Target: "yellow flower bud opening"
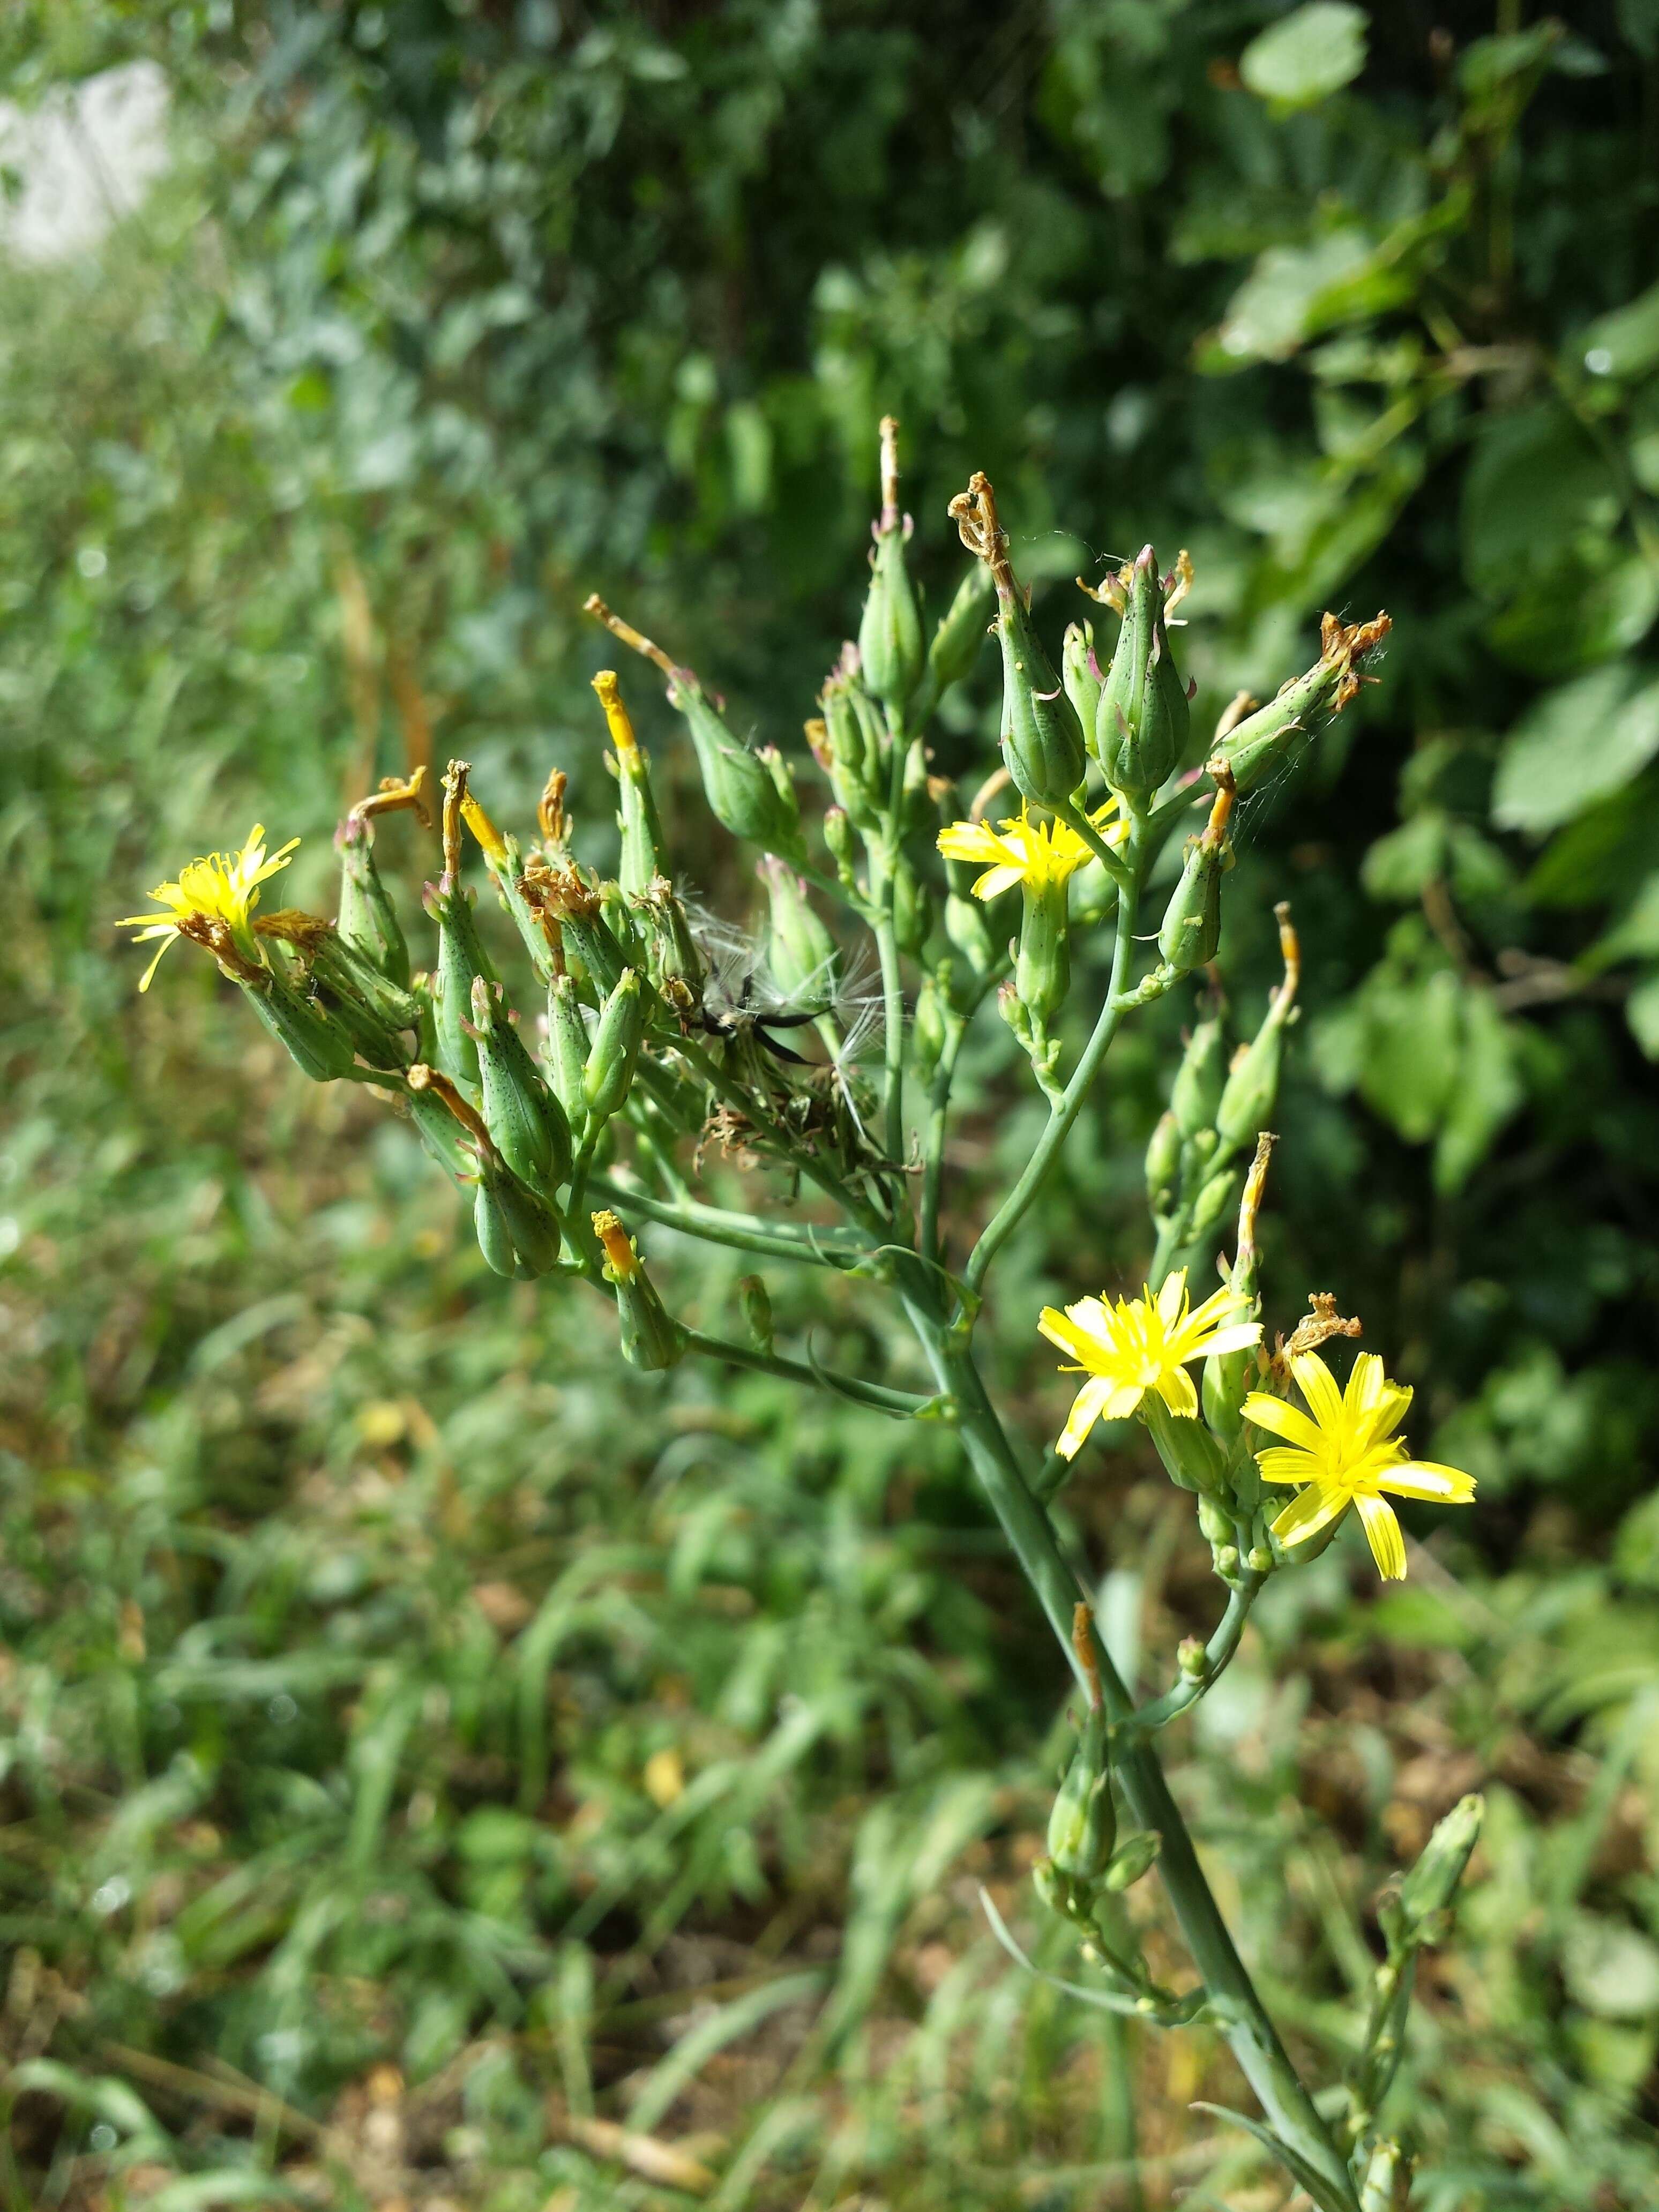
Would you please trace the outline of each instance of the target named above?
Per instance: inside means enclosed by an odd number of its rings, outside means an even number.
[[[255,953],[249,918],[259,898],[259,886],[287,866],[301,840],[294,839],[266,858],[264,826],[256,823],[240,852],[231,854],[215,853],[193,860],[180,870],[179,878],[158,884],[148,896],[168,911],[119,919],[114,926],[136,931],[135,942],[160,941],[159,948],[139,984],[140,992],[147,992],[163,954],[179,934],[200,934],[186,924],[219,923],[224,927],[246,953]]]
[[[507,854],[505,839],[475,797],[469,791],[464,793],[459,803],[461,817],[490,862],[498,866],[505,863]]]
[[[600,671],[592,680],[592,685],[605,714],[609,732],[619,756],[625,757],[638,750],[637,740],[629,715],[621,696],[618,678],[614,671]]]

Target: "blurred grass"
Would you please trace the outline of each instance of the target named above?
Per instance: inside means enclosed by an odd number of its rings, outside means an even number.
[[[143,1001],[108,926],[161,866],[260,820],[305,839],[295,895],[327,902],[326,832],[343,799],[426,744],[464,743],[501,788],[533,789],[555,751],[592,790],[597,767],[551,581],[489,499],[380,499],[334,484],[289,368],[233,340],[246,270],[201,148],[95,261],[3,277],[0,1034],[0,1881],[7,2212],[279,2203],[537,2212],[684,2203],[917,2212],[1281,2202],[1249,2143],[1215,2141],[1190,2103],[1243,2094],[1205,2030],[1151,2039],[1019,1974],[988,1936],[980,1885],[1043,1963],[1070,1972],[1067,1943],[1030,1897],[1062,1721],[1046,1642],[942,1431],[903,1430],[744,1376],[631,1374],[586,1305],[491,1278],[407,1133],[369,1103],[307,1089],[181,953]],[[1427,1975],[1398,2098],[1431,2154],[1415,2203],[1625,2210],[1659,2200],[1654,2063],[1659,2037],[1659,1534],[1642,1491],[1643,1363],[1633,1354],[1590,1407],[1546,1363],[1479,1430],[1515,1516],[1414,1548],[1412,1582],[1382,1598],[1345,1548],[1268,1592],[1237,1668],[1174,1746],[1175,1778],[1275,2006],[1316,2055],[1352,2039],[1372,1899],[1459,1794],[1484,1786],[1490,1817],[1456,1942]],[[1207,1562],[1179,1504],[1133,1455],[1107,1456],[1068,1499],[1126,1656],[1208,1625]],[[1050,1208],[1008,1310],[1132,1243],[1137,1158],[1158,1077],[1152,1046],[1127,1058],[1089,1162]],[[777,1283],[781,1316],[866,1368],[890,1356],[849,1286]],[[737,1266],[653,1240],[695,1320],[730,1315]],[[1011,1322],[1005,1377],[1036,1437],[1054,1418],[1050,1381]],[[1019,1125],[987,1073],[967,1140],[1018,1146]],[[1354,1194],[1338,1219],[1290,1232],[1322,1260],[1369,1221]],[[1527,1488],[1576,1451],[1609,1504]],[[1307,1090],[1303,1136],[1317,1160],[1334,1109]],[[423,859],[402,824],[385,841],[414,888]],[[1425,1235],[1402,1264],[1435,1282],[1444,1253]],[[1298,897],[1340,897],[1316,854]],[[1179,1982],[1184,1964],[1154,1924],[1153,1958]],[[1632,1087],[1630,1152],[1653,1116]],[[1597,1533],[1635,1497],[1611,1551]]]

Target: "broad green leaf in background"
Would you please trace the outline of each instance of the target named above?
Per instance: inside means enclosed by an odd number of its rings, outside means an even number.
[[[1246,87],[1261,97],[1289,110],[1316,104],[1358,76],[1365,64],[1368,18],[1364,9],[1340,0],[1311,0],[1256,36],[1240,57],[1239,73]]]
[[[1625,662],[1596,670],[1544,696],[1517,721],[1501,757],[1493,788],[1492,816],[1499,827],[1537,836],[1570,820],[1636,775],[1659,751],[1659,678],[1642,684],[1638,672]]]

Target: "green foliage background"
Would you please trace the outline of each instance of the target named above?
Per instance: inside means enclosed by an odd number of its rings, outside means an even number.
[[[433,744],[521,815],[556,759],[593,850],[608,835],[588,675],[607,656],[574,611],[598,587],[787,744],[858,606],[875,422],[903,421],[920,564],[937,601],[959,568],[945,501],[981,466],[1054,635],[1079,608],[1068,579],[1144,542],[1190,545],[1198,571],[1186,649],[1211,714],[1304,664],[1321,609],[1397,624],[1382,678],[1304,767],[1250,805],[1224,955],[1247,1020],[1272,979],[1272,901],[1288,895],[1309,949],[1267,1244],[1271,1319],[1333,1288],[1418,1395],[1436,1453],[1472,1468],[1481,1503],[1431,1538],[1403,1592],[1377,1594],[1346,1544],[1266,1601],[1176,1779],[1227,1869],[1243,1925],[1297,2033],[1338,2049],[1368,1960],[1348,1922],[1464,1789],[1484,1785],[1492,1812],[1462,1930],[1426,1995],[1399,2096],[1433,2156],[1413,2203],[1650,2204],[1659,2192],[1659,21],[1648,0],[1572,11],[1141,1],[16,7],[0,32],[13,98],[136,58],[167,70],[175,107],[167,179],[94,256],[0,272],[0,1932],[8,1981],[9,2206],[685,2202],[661,2175],[617,2163],[606,2123],[673,2143],[722,2206],[1277,2203],[1240,2149],[1202,2142],[1194,2096],[1232,2092],[1212,2037],[1147,2043],[1022,1979],[990,1944],[976,1884],[1036,1940],[1024,1873],[1040,1837],[1060,1688],[947,1438],[810,1409],[766,1379],[618,1370],[595,1316],[560,1293],[499,1283],[409,1138],[379,1113],[313,1092],[251,1030],[204,963],[174,955],[144,1001],[111,921],[179,861],[250,823],[304,836],[294,895],[322,907],[342,803]],[[1028,1323],[1040,1297],[1132,1278],[1145,1242],[1139,1169],[1184,1006],[1119,1059],[1001,1296],[1005,1382],[1044,1434],[1059,1393]],[[1208,1624],[1185,1516],[1133,1454],[1093,1454],[1069,1496],[1126,1650]],[[728,911],[750,891],[714,845],[666,713],[634,684],[703,890]],[[780,1316],[874,1372],[890,1355],[878,1315],[787,1280]],[[694,1317],[729,1313],[735,1274],[662,1238],[651,1253]],[[1029,1110],[992,1054],[977,1073],[975,1143],[1011,1159]],[[958,715],[942,766],[989,760],[989,689]],[[411,833],[385,838],[414,890],[425,863]]]

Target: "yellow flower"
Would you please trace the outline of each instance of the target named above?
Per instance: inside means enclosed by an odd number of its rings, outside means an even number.
[[[947,859],[984,864],[984,872],[971,886],[976,897],[988,902],[1018,883],[1039,890],[1064,884],[1076,870],[1093,857],[1086,842],[1074,830],[1057,820],[1033,823],[1024,807],[1018,818],[1003,821],[998,832],[983,822],[961,821],[939,830],[937,840],[939,851]],[[1114,796],[1088,817],[1109,846],[1121,846],[1129,833],[1127,822],[1116,819],[1117,802]]]
[[[240,852],[230,855],[216,853],[192,861],[181,869],[179,878],[160,884],[148,896],[170,911],[120,919],[115,926],[136,930],[136,941],[162,940],[139,985],[141,992],[148,989],[163,954],[188,921],[201,920],[222,922],[252,951],[249,916],[258,902],[258,886],[288,865],[289,857],[300,841],[295,838],[268,859],[264,854],[263,825],[255,824]]]
[[[1086,1298],[1063,1310],[1044,1309],[1038,1323],[1041,1332],[1060,1348],[1074,1353],[1079,1365],[1061,1370],[1083,1372],[1091,1378],[1079,1389],[1055,1449],[1066,1459],[1073,1457],[1098,1419],[1120,1419],[1134,1411],[1147,1391],[1156,1391],[1172,1414],[1195,1419],[1199,1401],[1186,1364],[1209,1355],[1244,1348],[1260,1340],[1259,1322],[1225,1320],[1241,1304],[1235,1293],[1224,1287],[1189,1311],[1186,1270],[1169,1275],[1155,1299],[1148,1286],[1140,1298],[1109,1306],[1102,1298]]]
[[[1291,1370],[1312,1416],[1267,1393],[1252,1393],[1243,1407],[1246,1420],[1288,1441],[1255,1454],[1261,1478],[1269,1483],[1304,1486],[1273,1522],[1273,1532],[1286,1545],[1306,1540],[1344,1512],[1351,1503],[1357,1505],[1377,1567],[1383,1578],[1402,1579],[1407,1572],[1403,1539],[1396,1515],[1380,1492],[1449,1504],[1472,1504],[1476,1489],[1473,1477],[1449,1466],[1407,1459],[1405,1443],[1393,1434],[1412,1401],[1413,1391],[1386,1378],[1380,1358],[1368,1353],[1357,1358],[1345,1391],[1340,1391],[1323,1359],[1311,1352],[1291,1356]]]

